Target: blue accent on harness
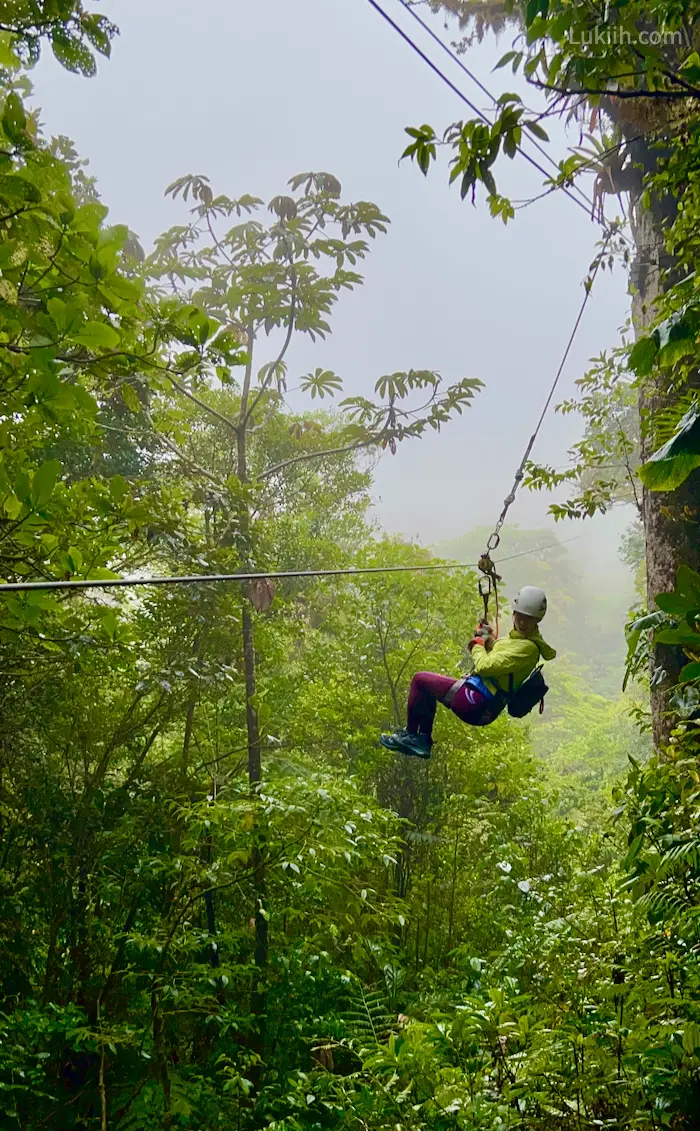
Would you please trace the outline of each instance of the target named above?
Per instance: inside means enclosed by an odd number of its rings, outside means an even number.
[[[472,674],[466,679],[466,683],[482,694],[486,698],[489,700],[495,698],[494,694],[488,687],[482,677],[477,674]]]

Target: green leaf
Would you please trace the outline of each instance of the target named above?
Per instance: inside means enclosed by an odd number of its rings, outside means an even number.
[[[680,565],[676,573],[675,586],[675,591],[684,596],[689,597],[693,600],[695,604],[700,604],[700,574],[687,565]]]
[[[694,338],[689,337],[685,338],[677,338],[670,340],[660,350],[658,356],[658,364],[661,366],[669,366],[674,365],[679,361],[693,353],[695,349],[695,342]]]
[[[121,474],[116,474],[110,478],[109,485],[110,498],[117,504],[121,502],[127,493],[128,487],[126,479]]]
[[[93,351],[108,350],[114,350],[119,346],[120,340],[119,332],[105,322],[89,321],[76,333],[71,335],[71,339]]]
[[[41,193],[38,188],[24,177],[18,174],[9,174],[0,176],[0,197],[9,200],[13,205],[21,202],[28,203],[39,203],[42,198]]]
[[[317,395],[321,400],[327,395],[333,396],[335,392],[342,389],[342,380],[335,374],[331,371],[317,367],[314,373],[305,375],[301,380],[300,387],[301,391],[310,391],[313,400]]]
[[[18,302],[18,291],[16,286],[9,280],[5,278],[0,278],[0,300],[10,304],[16,306]]]
[[[78,548],[72,547],[67,552],[67,556],[71,571],[75,573],[79,572],[83,563],[83,557],[81,552]]]
[[[697,51],[693,51],[683,62],[678,69],[679,74],[682,76],[684,80],[694,86],[700,85],[700,56]]]
[[[76,210],[70,226],[76,231],[85,233],[97,232],[97,230],[108,214],[108,209],[102,203],[95,201],[91,201],[82,205]]]
[[[677,489],[700,465],[700,456],[685,455],[669,459],[661,460],[654,458],[639,468],[640,479],[649,490],[668,492]]]
[[[31,504],[31,486],[29,476],[26,471],[20,471],[15,478],[14,485],[14,492],[16,496],[22,503]]]
[[[57,60],[69,71],[88,77],[94,76],[97,69],[93,54],[80,38],[67,32],[62,24],[54,27],[51,38],[53,52]]]
[[[14,36],[8,32],[4,32],[0,34],[0,66],[9,70],[13,70],[17,68],[21,65],[21,61],[13,49]]]
[[[47,304],[47,309],[51,317],[59,330],[64,330],[67,320],[67,310],[66,303],[58,297],[53,297],[48,299]]]
[[[61,465],[59,461],[54,459],[43,463],[33,475],[31,487],[31,502],[36,507],[44,505],[52,495],[59,475],[61,471]]]
[[[105,632],[110,639],[114,639],[117,631],[118,623],[116,614],[113,609],[108,608],[101,614],[102,620],[102,626]]]
[[[120,578],[121,574],[115,572],[105,567],[98,567],[89,571],[88,578],[92,580],[115,580]]]
[[[700,679],[700,661],[693,661],[685,666],[681,671],[679,678],[680,682],[685,683],[693,680]]]
[[[15,92],[10,92],[6,98],[3,111],[2,124],[3,131],[11,141],[16,142],[23,140],[27,121],[22,101]]]
[[[544,128],[536,121],[529,120],[522,123],[525,128],[541,140],[548,141],[549,137]]]
[[[663,611],[674,617],[683,618],[693,609],[695,602],[687,597],[685,597],[676,592],[660,593],[655,597],[655,601],[658,607]]]
[[[546,19],[549,8],[549,0],[528,0],[526,8],[526,24],[529,26],[540,16]]]
[[[493,69],[494,71],[507,65],[520,56],[520,53],[514,50],[511,50],[501,57],[495,65]]]
[[[639,338],[630,352],[628,362],[630,369],[638,376],[648,376],[652,371],[658,352],[658,344],[655,336]]]
[[[686,685],[673,692],[669,700],[669,704],[672,709],[680,718],[687,719],[695,716],[700,708],[700,690],[695,686],[690,686]]]
[[[687,628],[683,627],[678,629],[668,628],[664,629],[655,634],[654,638],[657,643],[661,643],[675,645],[693,650],[700,651],[700,632],[695,632]]]
[[[81,17],[81,28],[95,48],[102,54],[108,58],[111,54],[111,47],[110,32],[115,32],[105,17],[95,13],[83,13]]]
[[[700,466],[700,413],[695,406],[682,419],[675,434],[671,440],[650,457],[648,461],[640,467],[639,474],[642,481],[650,490],[661,491],[672,491],[682,484],[694,470]]]
[[[121,386],[121,394],[124,401],[127,406],[132,413],[139,413],[142,407],[137,393],[131,384],[125,384]]]

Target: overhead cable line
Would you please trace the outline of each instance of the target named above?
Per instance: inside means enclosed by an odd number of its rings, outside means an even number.
[[[503,508],[487,544],[487,551],[482,560],[488,559],[488,552],[498,546],[500,539],[500,532],[509,509],[513,502],[524,475],[525,468],[560,380],[592,292],[594,283],[605,254],[607,245],[613,233],[609,231],[598,256],[592,273],[585,283],[585,293],[559,365],[534,431],[529,440],[515,475],[512,490],[504,501]],[[484,572],[490,572],[487,568]]]
[[[376,0],[367,1],[416,53],[461,100],[483,121],[490,126],[494,125],[489,119],[444,73],[437,65],[388,14]],[[549,173],[519,144],[516,148],[529,163],[547,179],[551,179]],[[567,196],[590,217],[588,209],[582,200],[572,194],[568,187],[561,185],[561,191]]]
[[[413,6],[406,0],[398,0],[402,5],[424,30],[447,54],[450,58],[484,94],[488,97],[496,108],[498,105],[498,99],[471,70],[463,61],[419,15]],[[527,142],[537,149],[557,172],[561,174],[561,169],[556,161],[547,150],[535,137],[529,136]],[[587,206],[590,216],[594,219],[594,203],[577,184],[573,183],[571,188],[578,193]]]
[[[192,575],[178,576],[159,576],[123,578],[63,580],[46,580],[0,584],[0,597],[7,593],[42,591],[69,591],[99,588],[124,588],[148,586],[198,584],[323,577],[345,577],[403,572],[448,571],[476,568],[477,563],[452,563],[448,564],[434,564],[318,569],[246,573]],[[499,559],[498,564],[558,547],[582,536],[576,536]]]

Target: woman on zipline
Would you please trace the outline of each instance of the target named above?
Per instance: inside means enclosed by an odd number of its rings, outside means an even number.
[[[518,690],[541,661],[554,659],[557,653],[543,639],[539,632],[539,624],[547,610],[546,595],[541,589],[526,585],[513,600],[513,629],[505,639],[494,641],[490,627],[480,624],[468,646],[473,659],[474,669],[470,675],[460,680],[429,672],[420,672],[413,676],[408,698],[406,728],[391,734],[382,734],[379,741],[387,749],[426,759],[430,757],[432,746],[432,729],[438,701],[449,708],[464,722],[474,726],[487,726],[500,714],[513,692]]]

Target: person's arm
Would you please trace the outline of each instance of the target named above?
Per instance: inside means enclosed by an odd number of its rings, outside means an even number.
[[[475,672],[482,676],[495,678],[508,676],[513,673],[532,657],[532,650],[537,650],[537,645],[527,640],[515,640],[507,639],[496,645],[489,653],[481,645],[475,645],[472,649],[472,656]]]

